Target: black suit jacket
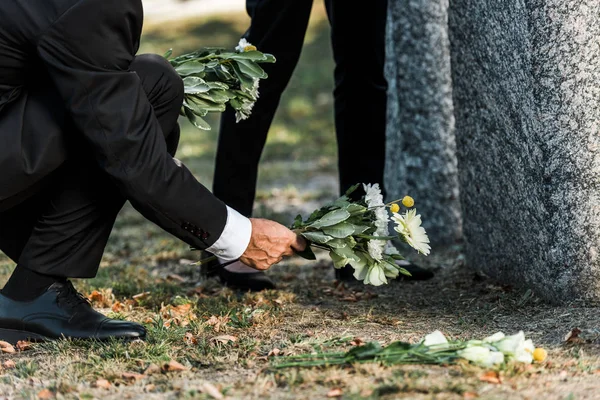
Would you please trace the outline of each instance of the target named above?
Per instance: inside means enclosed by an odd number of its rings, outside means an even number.
[[[29,189],[62,164],[67,156],[65,146],[66,134],[59,129],[62,119],[68,118],[75,128],[73,134],[82,136],[91,146],[98,166],[111,177],[119,189],[143,215],[191,245],[203,249],[210,246],[220,237],[227,219],[226,206],[197,181],[187,168],[168,154],[161,128],[141,86],[138,75],[127,70],[138,49],[143,19],[142,0],[0,0],[0,205],[10,203],[10,199]],[[30,104],[28,93],[35,85],[51,83],[56,87],[58,107],[52,108],[42,104]]]

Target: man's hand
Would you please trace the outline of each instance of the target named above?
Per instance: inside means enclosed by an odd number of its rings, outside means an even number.
[[[306,245],[306,241],[284,226],[276,222],[264,219],[259,219],[251,218],[252,228],[252,233],[249,245],[244,253],[240,258],[240,261],[249,266],[258,270],[268,270],[272,265],[281,261],[284,256],[292,256],[295,250],[301,251],[305,249]]]

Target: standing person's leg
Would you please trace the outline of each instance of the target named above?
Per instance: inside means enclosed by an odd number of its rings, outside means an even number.
[[[246,7],[251,20],[251,25],[244,37],[261,51],[273,54],[278,61],[274,64],[262,65],[269,77],[261,82],[259,90],[260,96],[249,119],[236,123],[234,110],[229,107],[222,115],[216,160],[213,191],[216,196],[245,216],[251,217],[255,197],[259,162],[267,137],[268,132],[281,98],[282,94],[289,82],[300,56],[312,8],[313,0],[246,0]],[[274,284],[263,272],[259,272],[238,262],[217,271],[222,283],[239,289],[257,291],[275,288]]]
[[[313,0],[247,0],[247,11],[251,18],[251,25],[244,37],[261,51],[272,54],[278,59],[274,65],[262,65],[270,77],[260,82],[260,97],[255,106],[251,118],[236,124],[234,111],[230,108],[222,115],[217,154],[213,190],[216,196],[245,216],[251,216],[256,189],[258,165],[271,123],[279,103],[281,95],[289,82],[300,55],[312,7]]]
[[[46,188],[18,205],[0,213],[0,249],[19,264],[2,292],[3,295],[18,301],[30,300],[40,295],[52,282],[74,277],[88,278],[95,276],[107,241],[117,215],[125,201],[114,185],[90,160],[85,144],[74,138],[77,148],[69,148],[69,160],[47,178]],[[136,58],[129,68],[138,74],[164,132],[170,153],[174,155],[179,139],[177,120],[183,97],[183,85],[177,74],[161,56],[145,55]],[[36,95],[32,92],[31,97],[34,103]],[[74,132],[66,132],[71,136],[75,136]]]
[[[384,75],[385,57],[385,36],[387,9],[387,0],[373,0],[367,4],[343,0],[325,0],[332,29],[332,44],[335,62],[335,120],[339,159],[340,187],[342,193],[356,183],[379,183],[383,187],[385,154],[387,95],[387,82]]]

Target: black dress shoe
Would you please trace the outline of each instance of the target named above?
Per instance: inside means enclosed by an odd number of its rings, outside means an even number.
[[[220,264],[218,260],[213,260],[202,266],[202,274],[207,277],[218,277],[222,284],[231,288],[234,289],[246,291],[254,291],[271,290],[276,289],[275,283],[262,271],[248,273],[238,272],[232,272],[226,269],[225,266]]]
[[[0,294],[0,340],[15,344],[19,340],[38,341],[63,338],[106,340],[112,338],[133,340],[145,338],[146,332],[144,327],[136,323],[114,320],[107,317],[93,309],[85,297],[76,291],[70,281],[53,283],[45,293],[33,300],[28,302],[15,301]]]
[[[413,264],[406,265],[402,265],[402,268],[406,269],[412,276],[407,276],[399,273],[397,280],[401,280],[420,281],[428,280],[434,277],[434,273],[430,271]],[[351,266],[347,266],[340,269],[335,269],[335,275],[336,279],[340,281],[351,282],[356,280],[353,275],[354,270]]]

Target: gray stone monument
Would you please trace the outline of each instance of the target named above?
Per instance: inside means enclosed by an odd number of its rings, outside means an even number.
[[[449,17],[460,186],[468,264],[490,275],[522,287],[529,287],[548,300],[564,303],[579,298],[595,303],[600,300],[600,106],[600,2],[596,0],[452,0]]]
[[[386,169],[386,185],[389,196],[402,196],[409,194],[415,198],[417,211],[422,214],[424,224],[433,243],[451,243],[461,237],[461,224],[452,102],[452,90],[447,22],[448,0],[390,0],[388,14],[387,53],[386,74],[389,82]]]

